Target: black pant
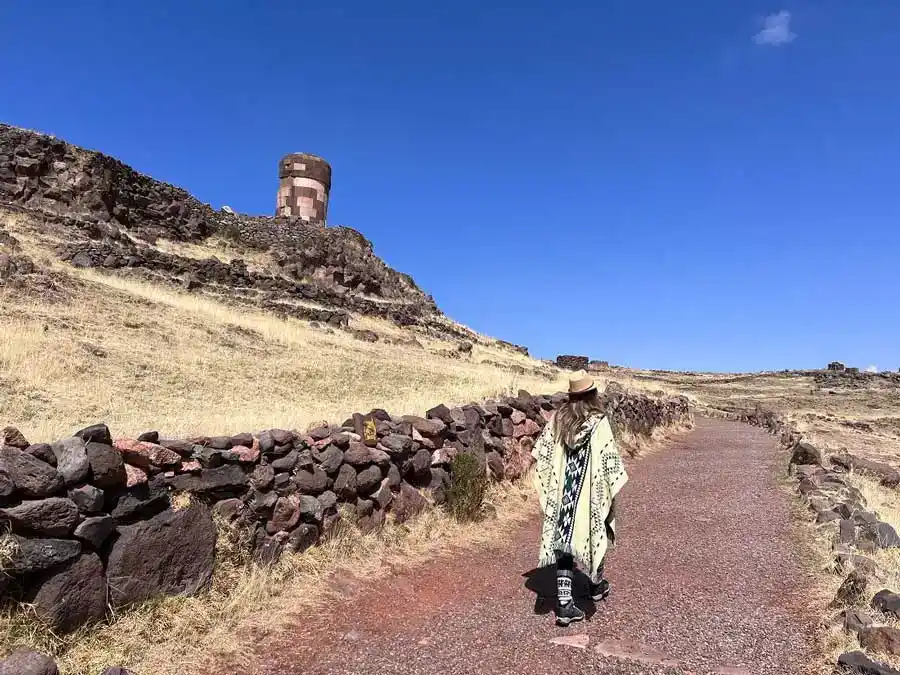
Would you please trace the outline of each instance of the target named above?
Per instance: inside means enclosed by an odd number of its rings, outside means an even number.
[[[574,570],[574,559],[572,555],[567,553],[558,552],[556,553],[557,559],[557,572],[564,572],[571,576],[571,574]],[[598,578],[602,580],[604,565],[602,562],[598,569]]]
[[[561,553],[557,552],[557,570],[570,572],[574,571],[574,559],[572,555],[565,553]]]

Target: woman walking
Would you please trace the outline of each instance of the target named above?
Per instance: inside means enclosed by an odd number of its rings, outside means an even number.
[[[539,567],[557,565],[557,590],[556,619],[558,625],[565,626],[585,618],[584,612],[575,605],[572,592],[574,563],[578,563],[591,579],[591,599],[598,601],[605,599],[611,590],[609,584],[603,577],[603,561],[608,549],[615,541],[614,505],[616,496],[629,479],[614,440],[611,427],[599,398],[595,382],[586,372],[580,371],[570,377],[568,399],[557,411],[539,437],[532,451],[537,463],[535,480],[544,517],[541,537]]]

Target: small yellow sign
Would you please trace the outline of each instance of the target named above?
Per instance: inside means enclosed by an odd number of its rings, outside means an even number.
[[[365,443],[377,443],[377,433],[376,424],[374,419],[369,418],[365,420],[363,437]]]

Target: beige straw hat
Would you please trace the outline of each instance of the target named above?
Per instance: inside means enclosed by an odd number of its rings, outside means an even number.
[[[596,382],[583,369],[572,374],[569,379],[569,394],[580,394],[589,392],[596,389]]]

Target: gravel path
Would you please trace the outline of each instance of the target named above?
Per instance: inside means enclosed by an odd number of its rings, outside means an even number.
[[[539,594],[555,595],[553,570],[535,571],[539,523],[533,522],[517,533],[511,545],[499,551],[476,551],[436,560],[370,588],[360,586],[349,592],[345,601],[326,612],[299,618],[293,630],[258,643],[256,673],[311,674],[428,673],[523,673],[687,674],[780,675],[801,673],[813,652],[813,632],[797,608],[803,597],[805,578],[793,545],[789,496],[778,487],[776,445],[772,438],[757,429],[729,422],[700,420],[695,430],[669,448],[631,464],[618,518],[621,540],[606,567],[613,591],[610,599],[593,609],[585,595],[581,602],[591,619],[564,630],[554,626],[551,601],[542,601]]]

